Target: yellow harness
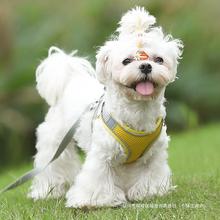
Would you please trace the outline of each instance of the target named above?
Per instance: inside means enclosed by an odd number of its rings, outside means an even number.
[[[122,146],[127,157],[125,163],[131,163],[135,161],[143,155],[145,151],[149,149],[152,144],[158,137],[160,135],[163,124],[163,119],[160,117],[157,121],[156,128],[154,132],[148,133],[141,131],[134,130],[126,126],[123,126],[118,123],[109,113],[105,111],[105,108],[102,108],[101,115],[101,119],[104,125],[104,126],[107,130]]]

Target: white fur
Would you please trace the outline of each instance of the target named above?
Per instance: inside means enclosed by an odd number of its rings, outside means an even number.
[[[68,207],[115,206],[131,201],[147,199],[154,195],[163,195],[172,189],[170,168],[167,163],[167,150],[169,138],[166,133],[165,124],[159,137],[145,154],[135,162],[125,165],[125,155],[122,147],[104,128],[102,122],[98,119],[93,120],[94,110],[81,115],[86,106],[98,99],[104,92],[103,86],[92,76],[95,71],[85,59],[66,54],[58,49],[52,48],[47,59],[42,62],[37,70],[37,88],[41,96],[46,99],[50,107],[44,122],[37,128],[37,153],[35,157],[35,167],[43,166],[50,160],[66,132],[77,119],[81,117],[81,122],[74,136],[72,141],[62,155],[43,172],[34,179],[29,195],[34,199],[53,197],[58,197],[66,194]],[[166,116],[164,104],[164,94],[166,86],[175,79],[178,60],[180,58],[182,45],[180,41],[164,36],[161,28],[150,27],[156,19],[141,8],[136,8],[124,15],[118,28],[119,36],[107,42],[97,53],[96,74],[99,81],[105,85],[106,89],[104,99],[106,108],[120,124],[126,124],[135,129],[150,132],[155,130],[157,118]],[[153,95],[146,97],[137,93],[132,89],[128,88],[133,82],[142,79],[143,75],[139,70],[139,66],[146,62],[152,65],[152,71],[148,78],[158,84]],[[134,55],[138,49],[136,45],[137,41],[141,41],[143,48],[149,54],[149,61],[135,61],[125,66],[121,63],[128,55]],[[86,154],[85,162],[81,165],[80,160],[75,148],[75,140]],[[164,60],[163,66],[154,62],[154,56],[162,56]]]
[[[122,36],[124,36],[131,35],[129,34],[144,32],[148,30],[150,26],[152,26],[156,21],[155,17],[149,14],[145,9],[140,7],[136,7],[136,8],[131,10],[124,15],[119,23],[120,26],[119,27],[117,30],[122,38]]]

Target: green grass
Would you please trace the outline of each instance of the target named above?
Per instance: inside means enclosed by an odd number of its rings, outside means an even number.
[[[17,219],[15,220],[26,219],[110,219],[116,220],[121,219],[200,219],[220,219],[220,167],[220,124],[214,124],[184,133],[171,135],[172,138],[169,150],[169,162],[174,174],[173,179],[174,183],[177,187],[176,191],[164,197],[158,198],[157,197],[143,203],[134,203],[122,208],[105,208],[94,210],[78,210],[65,208],[63,199],[57,200],[40,201],[34,202],[26,198],[26,194],[29,183],[19,188],[1,195],[0,200],[0,220]],[[12,169],[8,172],[4,171],[0,176],[0,187],[10,182],[16,177],[28,170],[30,165]]]

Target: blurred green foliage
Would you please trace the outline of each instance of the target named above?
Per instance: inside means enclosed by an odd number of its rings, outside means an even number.
[[[219,26],[220,16],[219,10],[220,4],[218,0],[207,1],[203,0],[165,0],[141,0],[137,1],[115,0],[110,1],[104,0],[83,1],[77,0],[58,1],[46,0],[31,1],[25,0],[1,0],[0,5],[0,148],[0,166],[12,163],[17,163],[24,159],[29,160],[34,153],[34,145],[35,139],[34,128],[42,121],[47,108],[46,104],[41,100],[35,89],[35,68],[46,55],[48,49],[52,44],[68,51],[79,49],[79,55],[88,57],[94,63],[95,50],[113,33],[122,14],[135,5],[145,6],[151,13],[157,17],[158,24],[163,26],[166,32],[173,34],[175,38],[181,38],[185,45],[183,57],[179,67],[178,80],[168,88],[166,95],[168,99],[167,106],[168,117],[167,122],[170,129],[187,129],[196,126],[200,123],[220,119],[220,85],[220,61],[220,30]]]

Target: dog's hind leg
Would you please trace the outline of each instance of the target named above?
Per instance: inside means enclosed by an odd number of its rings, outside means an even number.
[[[74,141],[71,141],[60,157],[53,162],[41,173],[34,178],[32,185],[29,192],[28,196],[36,200],[46,198],[56,198],[64,195],[69,186],[73,183],[75,177],[79,171],[81,165],[79,156],[76,151]],[[57,149],[61,141],[65,134],[65,129],[63,125],[64,123],[60,117],[53,117],[60,115],[54,114],[50,115],[50,111],[45,121],[39,126],[37,130],[37,134],[38,140],[36,145],[37,151],[35,158],[35,167],[42,167],[46,165],[50,161]]]

